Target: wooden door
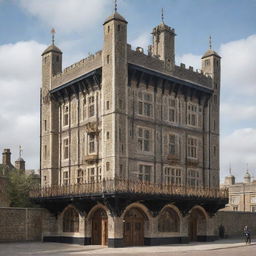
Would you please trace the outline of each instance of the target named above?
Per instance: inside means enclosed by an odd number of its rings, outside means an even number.
[[[190,241],[197,241],[197,219],[194,215],[193,217],[190,217],[189,224],[189,237]]]
[[[138,210],[134,211],[134,209],[131,209],[125,218],[124,223],[124,245],[127,246],[143,246],[144,244],[144,218],[142,214],[138,212]]]
[[[98,209],[93,216],[92,221],[92,244],[95,245],[107,245],[108,243],[108,221],[107,216],[104,210],[102,209]]]

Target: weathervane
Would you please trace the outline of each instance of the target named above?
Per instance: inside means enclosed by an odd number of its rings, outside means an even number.
[[[56,32],[54,28],[51,29],[52,39],[52,44],[54,45],[55,38],[55,34]]]
[[[19,158],[21,158],[22,150],[23,152],[21,145],[19,145]]]
[[[164,11],[162,7],[161,12],[161,16],[162,22],[164,25]]]
[[[229,164],[229,173],[231,176],[231,161]]]
[[[209,49],[212,49],[212,39],[210,35],[209,38]]]
[[[114,4],[115,6],[114,9],[116,13],[117,11],[117,0],[114,0]]]

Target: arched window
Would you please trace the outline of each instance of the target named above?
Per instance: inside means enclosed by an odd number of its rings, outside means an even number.
[[[64,212],[63,219],[63,232],[79,232],[79,215],[77,211],[73,208],[69,208]]]
[[[166,209],[160,214],[158,224],[158,231],[161,232],[179,232],[179,225],[180,227],[179,217],[176,212],[172,209]]]

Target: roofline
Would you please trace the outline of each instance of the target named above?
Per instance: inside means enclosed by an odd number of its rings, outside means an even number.
[[[129,66],[134,69],[145,73],[147,74],[156,76],[169,81],[184,85],[188,87],[202,91],[206,93],[211,94],[213,91],[214,90],[206,87],[205,87],[202,85],[194,83],[184,80],[171,76],[169,76],[160,72],[157,72],[150,69],[148,69],[144,67],[130,63],[128,63]]]
[[[98,70],[102,69],[100,68],[98,68],[88,73],[84,74],[77,78],[75,78],[75,79],[61,85],[51,90],[50,91],[51,95],[52,94],[63,89],[68,87],[73,84],[78,82],[84,79],[94,75],[97,74]]]

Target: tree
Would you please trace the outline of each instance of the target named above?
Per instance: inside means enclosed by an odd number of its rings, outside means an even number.
[[[29,199],[29,192],[33,187],[36,183],[33,178],[33,175],[26,175],[23,171],[15,169],[13,169],[13,170],[9,172],[8,177],[7,192],[10,202],[10,206],[13,207],[35,207],[35,206]]]

